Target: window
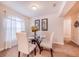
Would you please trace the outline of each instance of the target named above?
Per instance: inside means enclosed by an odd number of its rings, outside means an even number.
[[[5,24],[6,30],[6,41],[7,45],[12,46],[10,45],[15,45],[16,39],[16,32],[26,31],[25,30],[25,22],[21,19],[14,17],[8,17],[6,20],[6,26]]]

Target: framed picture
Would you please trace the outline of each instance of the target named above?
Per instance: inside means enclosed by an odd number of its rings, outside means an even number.
[[[48,31],[48,18],[44,18],[43,20],[42,18],[42,31]]]
[[[40,29],[40,20],[35,20],[35,25],[38,29],[39,31]]]

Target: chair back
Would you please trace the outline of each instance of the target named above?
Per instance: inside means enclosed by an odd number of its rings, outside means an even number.
[[[18,49],[19,51],[24,53],[28,53],[28,43],[27,34],[24,32],[20,32],[16,33],[18,44]]]
[[[52,47],[54,35],[54,32],[51,32],[50,39],[50,43],[51,47]]]
[[[47,31],[44,31],[43,34],[45,38],[45,39],[49,40],[51,33]]]
[[[53,42],[54,32],[50,32],[46,31],[45,33],[44,31],[44,34],[46,38],[45,41],[46,39],[49,43],[51,49],[52,47]]]

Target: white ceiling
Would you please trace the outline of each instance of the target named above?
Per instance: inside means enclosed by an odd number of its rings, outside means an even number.
[[[12,2],[8,1],[6,2],[2,2],[2,4],[4,4],[14,10],[26,16],[31,16],[32,17],[36,16],[40,16],[48,14],[59,14],[60,12],[63,8],[62,7],[64,7],[66,4],[66,2],[60,1],[10,1]],[[33,5],[38,5],[37,10],[32,10],[32,6],[35,6]],[[56,6],[53,5],[56,4]],[[64,6],[62,6],[62,5],[63,5]],[[62,9],[61,10],[61,8],[62,8]]]

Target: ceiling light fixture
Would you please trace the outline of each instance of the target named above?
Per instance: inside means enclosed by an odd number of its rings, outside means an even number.
[[[36,10],[39,9],[39,5],[35,3],[34,3],[31,5],[32,9],[32,10]]]
[[[37,7],[35,6],[32,7],[33,10],[37,10]]]

